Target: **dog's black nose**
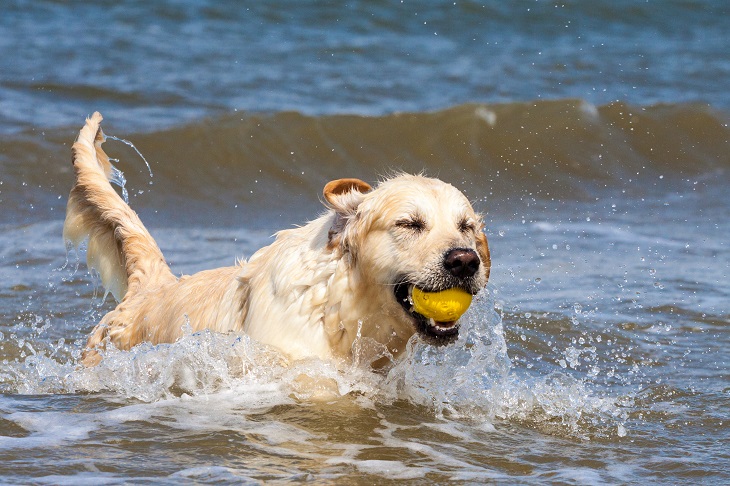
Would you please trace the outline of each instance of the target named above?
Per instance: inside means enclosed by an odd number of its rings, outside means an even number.
[[[480,264],[479,258],[476,252],[470,249],[453,249],[447,253],[444,259],[444,267],[453,275],[459,278],[465,278],[473,276],[478,271]]]

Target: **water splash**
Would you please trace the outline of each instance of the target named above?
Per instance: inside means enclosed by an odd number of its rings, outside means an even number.
[[[387,377],[384,389],[394,397],[432,408],[437,417],[494,424],[504,420],[537,428],[546,432],[579,437],[585,439],[613,435],[617,430],[626,435],[627,413],[622,404],[623,397],[612,396],[598,387],[589,376],[578,378],[562,372],[554,372],[547,375],[530,375],[523,369],[517,368],[508,356],[501,315],[497,313],[492,296],[480,296],[480,302],[475,302],[476,312],[467,312],[457,344],[443,348],[435,348],[412,338],[406,357],[396,365]]]
[[[126,179],[122,171],[112,164],[110,164],[111,172],[109,180],[121,188],[123,200],[128,204],[129,202],[128,192],[126,188]],[[119,162],[119,159],[110,159],[110,162]]]
[[[132,148],[146,164],[150,177],[153,178],[153,173],[150,164],[144,156],[137,148],[133,143],[125,139],[122,139],[111,135],[105,134],[105,138],[111,139],[125,144]]]
[[[209,332],[187,333],[175,343],[155,345],[144,343],[127,352],[108,348],[100,365],[90,369],[77,367],[78,351],[68,360],[70,343],[58,343],[55,350],[29,351],[25,360],[0,366],[0,375],[6,391],[26,394],[112,392],[122,397],[151,402],[189,396],[205,396],[240,387],[263,387],[267,389],[267,407],[290,402],[292,396],[298,400],[331,400],[349,396],[366,408],[378,403],[388,405],[400,400],[430,409],[437,418],[481,423],[486,428],[503,421],[519,423],[554,433],[583,437],[604,436],[619,430],[626,434],[624,413],[616,397],[602,396],[588,378],[581,380],[560,372],[544,376],[530,376],[515,368],[508,355],[501,316],[496,312],[492,296],[481,295],[464,317],[458,342],[446,347],[434,347],[412,338],[403,357],[386,373],[373,373],[368,367],[369,359],[355,359],[348,364],[314,359],[291,362],[275,350],[239,335]],[[354,353],[369,358],[379,350],[358,339],[353,346]]]

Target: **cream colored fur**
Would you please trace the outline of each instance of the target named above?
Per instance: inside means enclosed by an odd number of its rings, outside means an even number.
[[[110,163],[102,148],[101,114],[95,113],[86,123],[72,149],[76,181],[68,202],[63,238],[77,246],[88,238],[87,261],[101,274],[102,283],[120,303],[92,330],[81,362],[90,367],[102,360],[100,352],[109,341],[121,349],[129,349],[141,342],[173,342],[181,336],[186,323],[195,331],[207,328],[214,331],[246,333],[254,339],[277,348],[293,360],[312,356],[324,359],[350,359],[355,338],[370,339],[396,357],[416,330],[413,319],[394,297],[394,286],[405,277],[416,282],[432,282],[442,271],[442,256],[451,248],[470,248],[479,254],[481,265],[471,284],[477,290],[486,285],[490,263],[487,242],[481,230],[482,220],[459,190],[438,180],[403,174],[387,180],[374,189],[356,178],[330,182],[323,191],[328,211],[305,226],[278,232],[275,241],[237,266],[210,270],[176,279],[155,242],[138,217],[109,185]],[[416,218],[425,224],[420,232],[403,223]]]

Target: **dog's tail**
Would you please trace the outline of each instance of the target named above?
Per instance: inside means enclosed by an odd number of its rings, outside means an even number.
[[[156,285],[175,280],[158,246],[137,215],[124,201],[110,185],[113,169],[108,157],[101,147],[105,137],[100,127],[102,116],[97,111],[86,122],[73,146],[73,164],[76,177],[76,182],[69,196],[63,232],[64,240],[76,246],[88,239],[87,254],[87,264],[99,272],[104,287],[120,302],[128,294],[136,293],[152,283]]]

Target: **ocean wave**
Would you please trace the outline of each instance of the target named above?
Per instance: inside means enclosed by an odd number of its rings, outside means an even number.
[[[311,216],[325,182],[342,177],[357,177],[371,181],[394,171],[424,172],[455,184],[476,202],[528,198],[539,200],[586,200],[607,189],[633,195],[662,190],[690,189],[697,184],[714,184],[730,165],[730,139],[726,115],[705,105],[687,104],[634,107],[620,102],[597,107],[579,99],[486,105],[470,103],[435,112],[399,113],[377,117],[350,115],[307,116],[293,111],[269,114],[234,113],[165,130],[132,134],[116,132],[113,112],[106,113],[105,132],[132,141],[152,164],[154,175],[151,179],[141,158],[129,146],[110,140],[104,145],[128,179],[133,206],[183,211],[195,219],[195,214],[209,215],[212,210],[245,220],[252,214],[298,211]],[[52,207],[61,206],[71,184],[70,149],[77,127],[52,132],[5,135],[0,139],[1,193],[4,207],[11,200]],[[249,209],[245,214],[235,210],[240,206]]]

